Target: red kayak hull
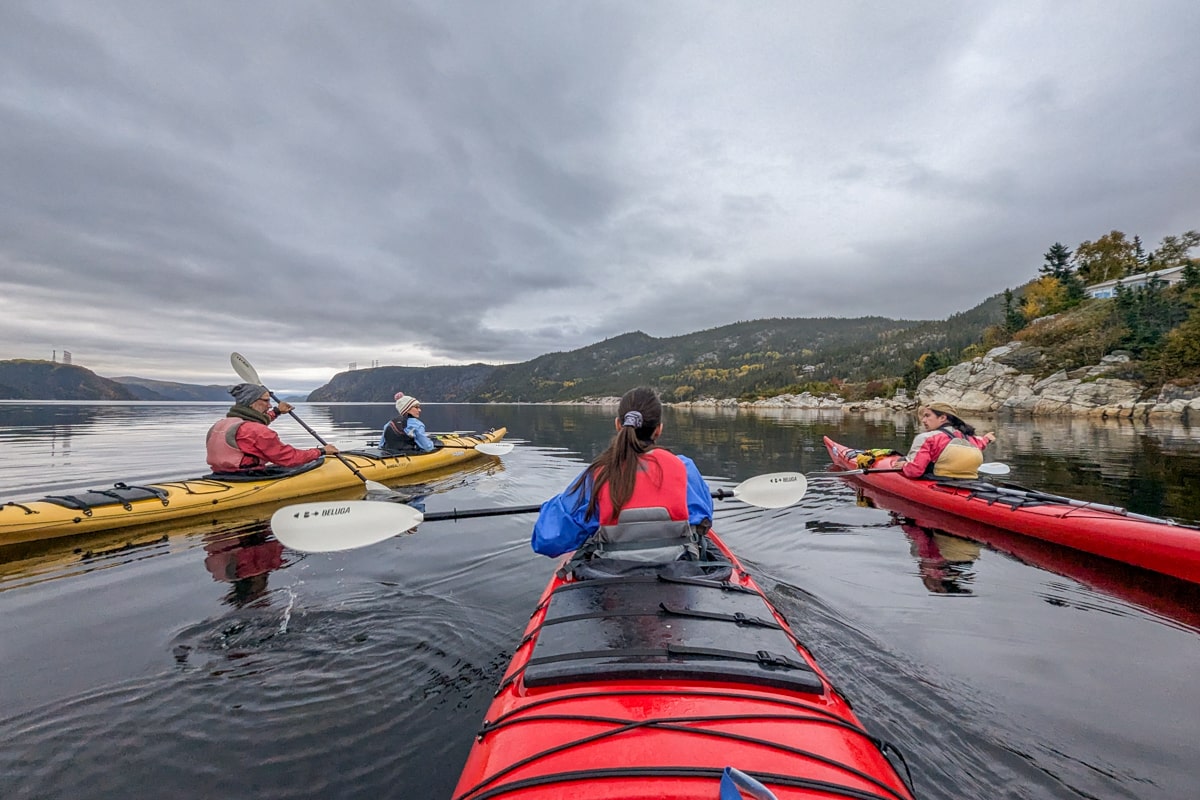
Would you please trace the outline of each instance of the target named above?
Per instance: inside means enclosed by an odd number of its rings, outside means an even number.
[[[1200,583],[1200,529],[1107,510],[1055,502],[1013,507],[1009,504],[978,496],[970,488],[955,486],[947,482],[909,479],[896,472],[873,472],[846,477],[852,481],[880,493],[1030,537],[1195,583]],[[855,469],[857,451],[825,437],[824,443],[835,466],[842,471]],[[887,456],[877,460],[872,469],[891,467],[900,456]]]
[[[722,769],[730,765],[762,782],[781,800],[854,797],[911,800],[912,794],[877,740],[869,735],[782,617],[720,540],[710,533],[713,544],[732,562],[733,572],[726,580],[623,584],[621,579],[594,581],[551,580],[532,617],[471,750],[453,797],[457,800],[482,800],[494,797],[547,800],[565,798],[717,798]],[[784,667],[707,657],[734,644],[750,628],[777,637],[766,659]],[[711,609],[728,599],[760,608],[761,612],[724,615]],[[660,658],[647,654],[657,647],[668,647],[672,655]],[[663,601],[651,611],[645,600],[651,592]],[[591,659],[599,664],[572,666]]]

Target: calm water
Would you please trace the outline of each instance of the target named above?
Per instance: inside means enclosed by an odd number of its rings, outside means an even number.
[[[495,685],[553,566],[528,550],[529,516],[430,524],[369,549],[305,556],[279,547],[263,520],[269,512],[203,520],[169,533],[107,535],[0,555],[0,797],[431,798],[447,798]],[[852,485],[816,480],[799,506],[771,513],[719,502],[716,527],[759,577],[870,729],[904,749],[923,798],[1195,798],[1200,740],[1200,598],[1197,588],[995,532],[984,545],[918,527],[857,499]],[[203,434],[224,409],[210,404],[0,404],[0,503],[69,490],[203,474]],[[1200,520],[1200,428],[1001,419],[985,423],[1001,437],[990,458],[1011,464],[1014,482],[1185,520]],[[431,510],[537,503],[562,488],[609,439],[611,411],[576,407],[427,405],[431,431],[509,426],[514,453],[399,489]],[[778,469],[817,472],[829,466],[821,435],[859,446],[903,447],[916,431],[907,416],[670,412],[664,443],[693,457],[715,488]],[[342,447],[363,445],[389,417],[390,405],[299,406],[306,422]],[[306,443],[305,431],[289,420],[279,426],[287,441]]]

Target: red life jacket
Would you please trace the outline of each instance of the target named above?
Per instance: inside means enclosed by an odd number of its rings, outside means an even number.
[[[682,461],[667,450],[654,449],[640,457],[633,493],[617,517],[614,513],[608,484],[600,488],[598,498],[600,529],[591,537],[594,557],[610,557],[629,561],[660,562],[677,560],[689,554],[696,555],[697,537],[690,526],[687,502],[687,470]]]
[[[243,459],[248,455],[239,449],[236,443],[236,435],[239,428],[245,421],[234,417],[227,417],[218,421],[210,428],[206,439],[207,461],[214,473],[227,473],[241,471]]]

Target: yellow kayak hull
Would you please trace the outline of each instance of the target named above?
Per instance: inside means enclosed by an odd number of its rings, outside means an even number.
[[[157,525],[221,511],[271,504],[362,485],[360,479],[337,458],[328,457],[317,467],[284,477],[233,481],[207,477],[144,485],[158,495],[129,501],[91,507],[85,510],[67,507],[44,499],[27,502],[10,502],[0,506],[0,547],[143,525]],[[479,444],[499,442],[506,434],[507,428],[499,428],[483,434],[439,437],[443,447],[427,454],[380,456],[355,451],[343,452],[342,456],[368,480],[387,483],[430,471],[452,468],[482,456],[474,447]]]

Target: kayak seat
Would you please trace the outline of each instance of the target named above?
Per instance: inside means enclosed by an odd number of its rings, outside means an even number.
[[[284,478],[303,473],[318,467],[325,461],[323,456],[315,460],[295,467],[270,466],[258,469],[241,471],[234,473],[221,473],[213,472],[203,477],[206,479],[217,480],[227,482],[241,482],[260,481],[266,479]]]
[[[91,516],[91,510],[95,508],[120,504],[128,511],[132,509],[131,502],[150,498],[157,499],[164,505],[168,505],[168,493],[164,490],[153,487],[141,486],[130,486],[123,483],[115,483],[112,489],[104,490],[93,489],[73,495],[54,495],[43,497],[44,501],[67,508],[81,511],[87,516]]]
[[[644,576],[585,580],[566,584],[553,591],[534,649],[522,676],[527,687],[602,680],[653,680],[657,679],[735,682],[776,687],[811,694],[823,694],[824,684],[797,652],[793,638],[778,622],[762,595],[723,582],[700,579],[658,580]]]

